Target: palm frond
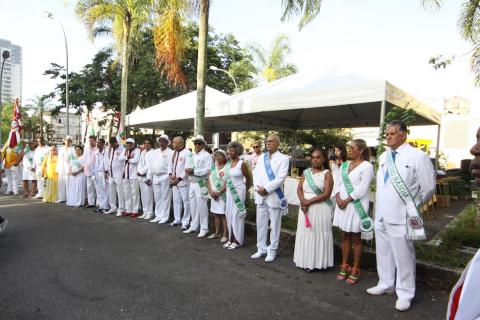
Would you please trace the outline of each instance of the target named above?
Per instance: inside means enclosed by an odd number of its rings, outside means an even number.
[[[466,39],[474,42],[478,42],[480,33],[480,0],[470,0],[463,3],[458,23],[459,28],[462,36]]]
[[[443,3],[443,0],[421,0],[421,3],[424,9],[431,12],[438,11],[441,7]]]
[[[291,52],[291,49],[288,36],[281,34],[274,39],[268,60],[268,65],[273,68],[277,70],[281,68],[285,65],[285,61],[287,57]]]
[[[474,81],[474,85],[478,87],[480,86],[480,47],[477,47],[472,54],[471,61],[471,66],[472,74],[473,72],[475,78]]]
[[[322,0],[282,0],[282,4],[283,12],[281,17],[281,21],[283,22],[290,19],[293,16],[299,16],[300,20],[298,24],[299,30],[312,21],[320,12]]]

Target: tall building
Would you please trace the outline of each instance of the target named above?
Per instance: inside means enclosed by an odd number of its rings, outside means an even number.
[[[2,86],[1,90],[2,102],[9,102],[13,101],[17,97],[22,98],[22,49],[20,46],[12,44],[10,40],[0,39],[0,66],[3,59],[1,56],[5,50],[10,52],[10,56],[7,60],[6,58],[4,66]]]

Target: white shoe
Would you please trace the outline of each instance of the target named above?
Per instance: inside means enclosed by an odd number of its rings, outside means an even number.
[[[366,290],[367,292],[368,293],[372,295],[377,295],[389,294],[393,293],[393,290],[391,289],[385,289],[377,285],[377,286],[370,288]]]
[[[63,203],[63,201],[62,200],[59,200],[55,201],[55,203]]]
[[[147,214],[143,219],[147,220],[151,220],[154,216],[153,214]]]
[[[274,254],[268,254],[265,259],[265,262],[269,263],[274,261],[276,257],[276,255]]]
[[[36,199],[41,199],[44,197],[40,195],[37,195],[33,198]]]
[[[140,219],[145,219],[146,215],[144,212],[143,214],[138,217]]]
[[[192,233],[198,231],[192,228],[190,228],[184,231],[182,232],[186,234]]]
[[[122,217],[122,215],[123,215],[121,211],[118,211],[116,215],[118,217]]]
[[[154,223],[158,223],[160,220],[161,219],[157,217],[157,218],[151,220],[148,222]]]
[[[112,214],[116,212],[116,209],[112,209],[105,211],[104,214],[109,215],[107,214]]]
[[[405,311],[409,310],[411,305],[411,302],[408,300],[401,299],[397,299],[395,307],[396,310],[404,312]]]
[[[257,251],[257,252],[252,255],[251,254],[251,259],[258,259],[266,255],[266,253],[263,253],[259,251]]]
[[[198,235],[198,236],[196,237],[201,238],[205,237],[208,233],[208,231],[201,231]]]
[[[164,224],[168,222],[168,219],[164,220],[162,220],[157,223],[159,224]]]
[[[2,223],[0,225],[0,233],[4,232],[5,228],[6,229],[8,222],[8,221],[4,219]]]

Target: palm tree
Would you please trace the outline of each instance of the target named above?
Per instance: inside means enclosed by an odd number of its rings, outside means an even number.
[[[24,107],[27,109],[32,110],[34,111],[33,115],[37,116],[39,119],[39,128],[40,136],[44,138],[44,125],[43,114],[46,108],[50,107],[51,105],[51,100],[47,96],[43,96],[41,97],[37,96],[33,98],[29,104]]]
[[[287,35],[281,34],[274,39],[269,51],[265,50],[260,44],[252,44],[249,48],[257,64],[257,72],[265,81],[270,82],[297,72],[296,66],[286,61],[292,50]]]
[[[122,72],[121,73],[121,95],[120,104],[122,117],[121,118],[124,128],[127,111],[128,83],[128,73],[132,42],[137,33],[149,19],[149,11],[151,7],[152,0],[79,0],[76,6],[75,11],[77,15],[84,23],[92,39],[103,34],[111,34],[114,38],[121,57]]]

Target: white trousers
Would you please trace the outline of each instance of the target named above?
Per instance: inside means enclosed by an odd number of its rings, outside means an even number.
[[[67,195],[69,182],[68,183],[69,177],[70,176],[62,174],[58,174],[58,201],[63,201],[64,203],[67,199]]]
[[[18,184],[19,176],[19,167],[17,166],[13,166],[11,167],[5,170],[5,171],[7,182],[7,192],[12,192],[12,190],[14,194],[18,194],[19,190],[19,182]]]
[[[125,211],[128,213],[138,213],[139,206],[140,202],[139,195],[139,180],[137,179],[123,179],[123,183],[125,203]]]
[[[184,186],[175,186],[172,188],[174,209],[174,223],[181,223],[183,227],[187,227],[190,221],[190,214],[189,191],[189,186],[188,185]],[[182,208],[184,208],[183,217],[182,216]]]
[[[153,215],[153,197],[154,193],[153,186],[150,185],[150,186],[145,183],[147,179],[140,179],[140,190],[141,200],[143,211],[143,213],[149,215]]]
[[[109,201],[110,207],[112,211],[116,209],[117,213],[121,213],[126,210],[125,209],[125,202],[123,186],[123,179],[120,177],[115,178],[109,177],[108,183],[109,187]],[[118,206],[117,203],[117,197],[118,199]]]
[[[171,205],[172,199],[172,190],[169,186],[169,179],[166,179],[159,184],[154,184],[153,189],[155,200],[155,217],[161,221],[168,221],[170,214]]]
[[[257,237],[257,243],[258,251],[262,253],[266,253],[275,255],[278,248],[279,242],[281,223],[281,219],[282,217],[280,208],[272,208],[268,207],[264,201],[262,204],[257,204],[256,211]],[[267,242],[268,228],[269,220],[271,229],[270,234],[270,244],[267,248]]]
[[[375,221],[376,256],[377,262],[377,269],[379,277],[379,281],[378,286],[384,289],[391,289],[396,283],[396,293],[399,299],[411,301],[414,297],[415,293],[415,284],[416,264],[415,251],[413,241],[405,239],[406,231],[406,226],[386,223],[383,221]]]
[[[105,180],[105,178],[103,172],[100,172],[95,174],[95,179],[94,184],[96,196],[96,200],[97,204],[100,209],[108,209],[109,207],[108,194],[108,185]]]
[[[44,179],[41,174],[41,171],[37,171],[36,173],[37,183],[37,196],[39,197],[43,197],[44,183]]]
[[[92,176],[86,176],[87,197],[87,202],[89,206],[94,206],[95,204],[95,197],[96,199],[95,188],[94,179],[92,179]]]
[[[209,214],[207,199],[202,196],[200,186],[198,183],[193,183],[193,181],[190,185],[189,196],[190,200],[191,222],[190,228],[196,230],[200,229],[200,231],[205,232],[209,232],[208,221],[208,212]]]

